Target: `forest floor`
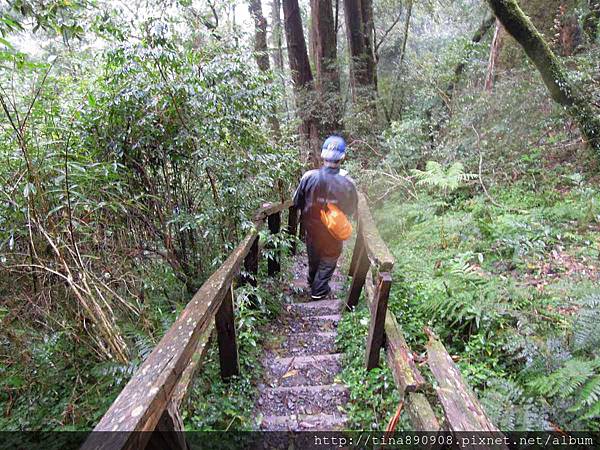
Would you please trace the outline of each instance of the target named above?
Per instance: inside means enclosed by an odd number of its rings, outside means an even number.
[[[306,255],[302,254],[294,259],[292,270],[293,278],[288,284],[287,300],[279,315],[265,326],[262,334],[266,337],[262,359],[263,376],[258,385],[259,395],[255,407],[260,429],[269,431],[276,430],[328,430],[343,429],[346,422],[344,407],[348,400],[348,390],[340,380],[342,355],[336,350],[337,325],[340,320],[343,304],[340,295],[345,277],[340,274],[339,267],[334,275],[331,284],[333,294],[330,299],[311,302],[306,278],[307,270]]]

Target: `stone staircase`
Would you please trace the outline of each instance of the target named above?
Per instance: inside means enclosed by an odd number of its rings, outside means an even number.
[[[341,317],[343,302],[335,298],[342,277],[337,271],[332,280],[333,299],[311,302],[306,292],[306,281],[296,281],[291,293],[292,303],[285,305],[282,314],[266,329],[270,336],[267,340],[263,359],[264,377],[259,386],[260,395],[257,401],[256,408],[260,430],[272,431],[279,430],[299,431],[303,430],[322,431],[339,430],[344,428],[346,417],[343,412],[343,407],[348,400],[348,390],[340,381],[338,375],[341,371],[342,355],[336,352],[337,325]],[[300,256],[295,263],[294,272],[299,280],[305,280],[306,266],[305,257]]]

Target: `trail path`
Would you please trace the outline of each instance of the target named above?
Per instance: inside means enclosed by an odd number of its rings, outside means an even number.
[[[256,413],[260,419],[260,430],[323,431],[343,429],[346,420],[342,407],[348,400],[348,389],[339,380],[342,354],[336,352],[337,325],[340,319],[343,302],[339,297],[344,278],[337,270],[331,284],[333,294],[329,300],[310,301],[306,279],[307,269],[306,255],[300,255],[295,258],[293,269],[294,280],[288,288],[292,302],[284,305],[281,315],[269,325],[266,331],[268,336],[262,360],[265,375],[259,386],[260,394],[256,404]]]

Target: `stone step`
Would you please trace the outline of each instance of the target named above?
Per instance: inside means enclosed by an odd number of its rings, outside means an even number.
[[[346,404],[349,398],[349,392],[346,386],[339,384],[328,384],[330,385],[263,388],[258,399],[258,406],[264,415],[287,416],[301,414],[309,415],[320,414],[339,414],[342,406]]]
[[[337,332],[311,332],[307,333],[301,332],[290,334],[287,338],[281,345],[277,352],[279,356],[286,357],[308,355],[313,355],[330,354],[335,353]]]
[[[341,314],[334,314],[330,315],[308,316],[309,317],[298,316],[294,332],[326,332],[335,331],[341,318]]]
[[[295,303],[290,305],[290,311],[304,317],[314,316],[333,315],[338,314],[342,311],[343,304],[342,300],[334,299],[330,299],[326,300],[312,301],[304,303]]]
[[[305,415],[276,416],[266,416],[262,418],[260,425],[260,430],[277,431],[338,431],[343,430],[348,419],[346,415],[340,414],[327,414]]]
[[[286,387],[293,386],[304,386],[330,384],[334,382],[336,377],[342,369],[341,361],[343,354],[326,354],[324,355],[316,355],[298,356],[283,358],[277,358],[264,361],[266,384],[272,387],[282,386]]]
[[[310,316],[304,316],[297,313],[291,313],[285,316],[282,316],[274,323],[277,330],[280,334],[287,335],[310,332],[330,332],[335,330],[341,318],[340,314]]]

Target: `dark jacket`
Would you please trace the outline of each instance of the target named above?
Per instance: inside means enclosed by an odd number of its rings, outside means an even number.
[[[325,167],[318,170],[307,171],[302,178],[293,198],[294,206],[300,210],[306,233],[307,245],[312,245],[322,257],[332,257],[336,258],[340,255],[342,248],[342,243],[331,236],[321,221],[320,212],[324,203],[334,204],[339,208],[350,218],[355,214],[357,207],[357,192],[354,182],[347,176],[347,172],[336,168]]]

